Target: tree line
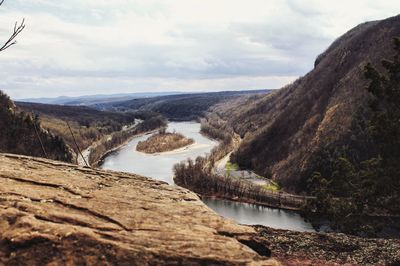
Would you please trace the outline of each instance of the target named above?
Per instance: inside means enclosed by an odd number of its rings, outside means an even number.
[[[0,152],[4,152],[28,155],[32,156],[41,157],[69,162],[72,162],[73,156],[71,151],[62,138],[52,134],[42,128],[39,117],[31,114],[19,111],[7,95],[0,91]]]
[[[139,134],[160,128],[166,127],[167,123],[166,119],[161,115],[153,113],[154,114],[147,113],[140,116],[140,117],[145,119],[141,123],[134,128],[130,130],[124,131],[119,131],[112,134],[110,138],[104,139],[97,145],[91,149],[89,156],[89,165],[96,166],[101,163],[101,160],[106,156],[108,152],[124,143],[134,136]]]
[[[218,175],[213,173],[212,168],[213,167],[206,158],[198,156],[195,161],[188,159],[173,166],[174,176],[174,180],[177,185],[184,187],[204,196],[215,196],[232,200],[240,199],[242,201],[276,207],[283,207],[299,208],[303,205],[304,201],[301,197],[295,197],[275,192],[268,191],[261,186],[242,180]]]
[[[228,199],[238,199],[249,202],[271,206],[279,207],[283,206],[295,208],[300,208],[304,203],[303,197],[294,197],[280,193],[270,191],[260,186],[247,181],[215,174],[213,170],[216,162],[225,156],[235,148],[234,140],[235,135],[231,129],[225,128],[225,124],[214,114],[210,114],[206,118],[201,120],[202,125],[201,132],[209,136],[220,140],[220,144],[216,147],[212,149],[211,153],[204,157],[199,156],[193,162],[190,158],[173,166],[174,176],[174,180],[176,184],[189,189],[204,196],[216,196]]]
[[[316,196],[316,200],[310,200],[304,210],[311,216],[317,215],[331,220],[334,228],[341,231],[358,234],[363,233],[370,235],[376,235],[390,223],[390,216],[400,216],[400,38],[394,38],[395,54],[391,61],[383,58],[381,72],[369,63],[364,68],[365,78],[370,81],[367,90],[370,96],[367,112],[368,116],[362,120],[364,131],[365,142],[369,144],[368,158],[361,160],[347,156],[340,156],[335,159],[328,172],[321,168],[314,172],[308,180],[308,187],[312,194]],[[381,218],[379,222],[371,222],[366,218],[371,215],[388,216],[387,220]],[[393,229],[400,231],[400,224],[396,224]]]

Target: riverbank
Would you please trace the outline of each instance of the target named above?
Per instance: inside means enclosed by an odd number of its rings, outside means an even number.
[[[195,140],[196,145],[177,151],[155,154],[151,155],[139,152],[135,148],[138,142],[147,139],[148,135],[136,138],[118,151],[106,157],[100,168],[106,169],[123,172],[129,172],[151,177],[154,179],[163,181],[173,185],[173,166],[189,158],[196,164],[196,157],[210,154],[210,151],[216,147],[218,143],[202,134],[200,134],[200,123],[188,122],[181,123],[172,122],[168,124],[168,131],[180,132],[186,136]],[[230,217],[236,221],[246,224],[260,224],[282,228],[298,230],[312,230],[312,226],[301,218],[296,212],[263,207],[252,204],[242,203],[238,201],[231,204],[223,200],[203,200],[207,205],[219,208],[218,213],[225,217]],[[249,218],[245,221],[244,215]],[[229,212],[231,214],[226,216]]]
[[[88,162],[89,166],[98,167],[102,160],[109,154],[120,148],[128,143],[134,137],[140,134],[145,133],[153,132],[153,130],[158,130],[166,126],[166,120],[162,116],[154,115],[144,120],[134,120],[138,122],[131,125],[127,125],[123,126],[121,130],[105,136],[98,141],[91,144],[89,148],[85,150],[83,156],[86,160]],[[78,161],[79,165],[86,165],[82,157],[80,161]]]
[[[177,132],[181,133],[188,138],[194,138],[195,144],[176,150],[168,152],[149,154],[136,151],[137,142],[146,140],[149,136],[144,136],[133,139],[130,143],[117,152],[107,156],[101,167],[105,169],[132,172],[146,176],[150,176],[156,179],[168,182],[170,184],[174,184],[172,171],[173,165],[189,158],[195,159],[198,156],[208,154],[218,143],[205,137],[199,133],[200,129],[200,124],[195,122],[170,122],[168,125],[168,132]]]
[[[143,152],[149,154],[161,153],[175,150],[186,147],[192,144],[194,144],[194,140],[186,137],[180,133],[175,133],[165,132],[165,128],[164,131],[162,131],[149,137],[147,140],[138,142],[136,146],[136,151]]]
[[[150,156],[165,155],[174,155],[182,153],[190,149],[191,150],[199,149],[204,148],[208,145],[196,143],[194,143],[171,151],[162,152],[158,153],[150,154],[146,154]]]
[[[256,204],[262,206],[292,210],[301,210],[308,197],[294,195],[281,192],[277,192],[271,191],[247,181],[219,175],[212,173],[213,166],[206,157],[197,157],[195,161],[191,160],[174,165],[174,180],[176,184],[191,190],[203,196],[209,196],[248,203]]]
[[[103,163],[104,159],[111,154],[118,151],[119,150],[125,146],[131,141],[135,138],[136,138],[151,134],[155,133],[160,129],[156,129],[154,130],[153,130],[137,134],[133,135],[122,143],[117,146],[106,151],[101,157],[95,164],[95,167],[100,167]]]
[[[239,176],[226,175],[225,164],[229,160],[229,156],[239,144],[241,140],[240,136],[233,132],[231,137],[226,136],[225,140],[220,140],[219,145],[212,150],[211,154],[204,157],[197,157],[194,163],[189,160],[178,164],[174,166],[174,179],[175,183],[191,190],[204,197],[211,197],[239,202],[280,209],[299,211],[310,197],[295,195],[280,191],[275,191],[268,188],[264,185],[254,181],[241,178],[243,171],[237,171]],[[255,173],[249,173],[247,176],[254,179]],[[214,135],[202,132],[205,135],[212,138]]]
[[[133,124],[129,124],[122,126],[122,129],[120,130],[104,136],[100,139],[90,144],[90,146],[85,149],[81,151],[81,154],[77,153],[77,164],[80,166],[88,166],[90,167],[93,163],[94,162],[90,162],[90,158],[91,152],[92,150],[97,149],[95,148],[103,143],[103,142],[111,140],[115,134],[125,132],[129,132],[133,130],[136,126],[143,122],[143,120],[139,119],[135,119],[135,121]]]
[[[204,198],[216,199],[225,200],[236,202],[245,203],[263,207],[266,207],[276,209],[286,210],[293,211],[297,212],[301,210],[301,208],[292,207],[284,205],[281,205],[277,206],[277,205],[264,202],[257,201],[252,199],[243,198],[235,197],[229,197],[231,196],[215,193],[213,194],[198,194],[199,197],[203,199]]]
[[[253,183],[254,185],[258,185],[263,187],[274,192],[279,192],[279,185],[271,179],[266,178],[258,175],[250,170],[241,170],[238,165],[230,163],[230,157],[233,152],[229,152],[227,155],[215,163],[213,170],[215,174],[233,178]]]

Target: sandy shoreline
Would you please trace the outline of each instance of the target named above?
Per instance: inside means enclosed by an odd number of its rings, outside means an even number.
[[[208,146],[207,144],[200,144],[195,142],[195,143],[173,150],[164,152],[150,153],[148,153],[140,151],[136,151],[142,154],[151,156],[166,155],[172,155],[182,153],[187,151],[190,150],[201,148]]]
[[[101,166],[105,158],[112,153],[117,151],[128,144],[128,143],[134,139],[134,138],[152,134],[158,132],[159,128],[154,130],[141,133],[133,136],[114,148],[109,150],[102,155],[100,159],[90,166],[97,167]],[[162,152],[151,154],[143,152],[137,151],[135,146],[135,151],[140,153],[144,155],[152,156],[165,155],[173,155],[186,152],[186,151],[201,148],[208,146],[207,144],[200,144],[195,142],[195,143],[170,151]],[[206,135],[200,132],[200,134],[209,139],[218,143],[219,142],[214,139],[213,139]]]
[[[160,129],[156,129],[154,130],[145,132],[138,134],[132,136],[122,143],[115,147],[111,149],[106,151],[101,157],[100,159],[92,164],[93,167],[100,167],[106,157],[110,154],[117,151],[128,144],[131,141],[135,138],[144,136],[145,135],[152,134],[158,131]]]

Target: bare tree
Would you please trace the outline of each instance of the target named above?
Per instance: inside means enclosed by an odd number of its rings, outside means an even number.
[[[12,34],[8,39],[0,48],[0,52],[3,51],[11,46],[16,44],[17,43],[16,38],[24,29],[25,27],[25,19],[23,19],[21,23],[15,22],[14,29]],[[0,0],[0,6],[2,5],[5,0]]]

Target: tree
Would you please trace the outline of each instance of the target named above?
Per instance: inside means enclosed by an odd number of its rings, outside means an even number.
[[[371,195],[383,206],[391,206],[391,209],[398,212],[400,211],[400,166],[399,162],[400,158],[400,63],[400,38],[396,37],[394,41],[395,54],[392,60],[382,59],[382,66],[385,71],[381,73],[370,64],[366,65],[365,76],[371,81],[367,89],[373,96],[370,104],[373,114],[370,120],[369,128],[372,136],[379,149],[379,156],[370,160],[363,164],[367,167],[368,171],[364,171],[364,176],[368,176],[370,183],[375,184],[375,195]]]
[[[368,105],[370,113],[365,124],[367,133],[376,147],[376,154],[372,155],[366,160],[352,161],[344,157],[337,158],[331,170],[324,174],[317,172],[309,178],[309,189],[316,198],[309,201],[305,208],[305,212],[314,212],[318,215],[329,219],[334,227],[342,231],[350,232],[354,231],[374,233],[379,230],[380,222],[369,221],[363,217],[370,214],[387,216],[400,214],[400,77],[400,38],[394,38],[394,50],[395,54],[391,60],[382,60],[382,72],[369,63],[364,68],[365,78],[370,82],[366,89],[370,94],[370,100]],[[323,167],[319,167],[318,171],[324,171]],[[390,222],[388,218],[385,223]],[[364,224],[363,229],[359,228]]]
[[[10,47],[16,44],[17,43],[16,38],[24,29],[25,27],[25,20],[24,18],[20,24],[19,25],[16,21],[14,27],[13,32],[9,38],[8,39],[0,48],[0,52],[5,50]],[[0,0],[0,7],[4,2],[6,0]]]

